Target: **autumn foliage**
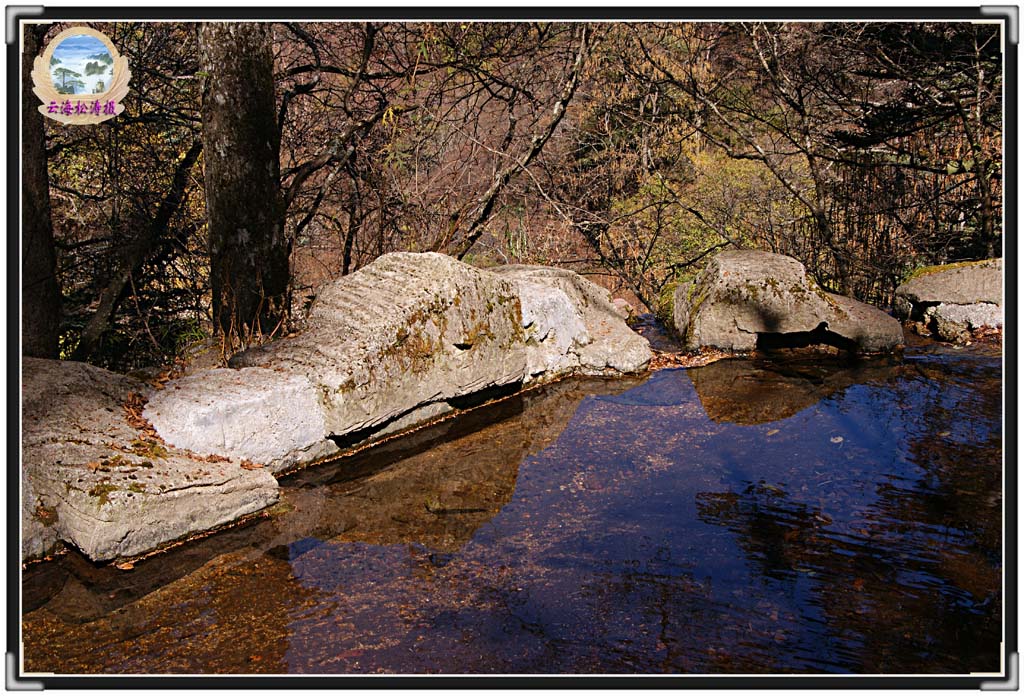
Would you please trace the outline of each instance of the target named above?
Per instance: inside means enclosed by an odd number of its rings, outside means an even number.
[[[351,272],[390,250],[443,251],[475,264],[545,263],[581,271],[645,309],[655,310],[676,283],[693,275],[715,251],[730,246],[778,251],[799,258],[823,286],[885,307],[898,283],[917,266],[997,256],[1001,248],[1002,58],[998,25],[966,23],[744,23],[543,23],[525,22],[271,23],[265,34],[273,58],[248,77],[262,101],[233,106],[251,122],[259,110],[265,140],[278,149],[267,187],[252,186],[245,210],[274,229],[276,254],[288,267],[254,268],[225,262],[219,249],[244,249],[219,220],[231,211],[230,161],[210,155],[204,123],[230,128],[234,114],[209,101],[237,50],[230,31],[213,33],[192,22],[96,23],[129,61],[133,76],[124,114],[103,124],[73,128],[46,121],[44,150],[60,293],[60,354],[122,369],[167,363],[199,342],[230,339],[229,350],[288,329],[323,282]],[[225,288],[250,288],[253,275],[273,283],[273,309],[257,323],[221,310]],[[39,47],[66,26],[55,24]]]

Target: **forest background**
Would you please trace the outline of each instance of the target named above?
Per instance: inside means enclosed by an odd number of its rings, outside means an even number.
[[[897,286],[921,266],[1000,256],[1002,243],[1002,50],[999,23],[837,22],[446,22],[93,23],[128,60],[133,75],[123,114],[99,125],[68,127],[39,115],[26,70],[65,24],[27,26],[23,64],[23,354],[84,360],[122,371],[166,364],[214,341],[223,355],[292,330],[323,283],[355,271],[388,251],[439,251],[482,267],[505,263],[546,263],[582,272],[643,311],[664,314],[673,287],[697,273],[715,252],[730,247],[770,250],[799,258],[822,286],[886,308]]]

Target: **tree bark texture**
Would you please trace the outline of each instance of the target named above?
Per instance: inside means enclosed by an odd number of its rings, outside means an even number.
[[[200,29],[201,60],[206,79],[202,109],[204,152],[204,175],[211,261],[211,285],[215,323],[225,335],[241,337],[245,343],[251,335],[272,333],[287,313],[287,289],[289,278],[289,249],[284,234],[284,209],[279,176],[280,136],[276,121],[271,24],[258,22],[204,23]]]
[[[22,55],[22,274],[21,282],[22,300],[22,351],[25,356],[52,358],[58,357],[61,316],[61,295],[56,272],[56,259],[51,214],[43,116],[38,110],[40,103],[32,91],[31,73],[46,27],[27,25],[24,30],[24,51]]]

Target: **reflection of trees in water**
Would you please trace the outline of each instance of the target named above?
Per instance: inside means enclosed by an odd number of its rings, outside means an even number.
[[[837,426],[869,465],[836,458],[826,433],[822,450],[802,436],[798,459],[845,474],[824,500],[798,465],[768,461],[758,474],[729,473],[729,458],[756,456],[764,428],[708,425],[684,371],[656,372],[642,389],[614,396],[624,383],[606,384],[603,397],[578,410],[582,394],[567,381],[509,403],[485,424],[457,420],[418,432],[333,465],[310,469],[283,481],[285,497],[296,509],[249,529],[227,532],[139,565],[131,574],[56,563],[27,601],[31,612],[68,583],[62,598],[29,617],[30,645],[47,644],[49,665],[108,665],[126,652],[180,666],[206,654],[223,670],[258,669],[311,668],[500,671],[754,673],[787,671],[922,672],[997,669],[999,624],[999,372],[910,363],[872,387],[840,390],[818,408],[823,417],[797,421]],[[134,638],[138,631],[194,633],[177,648]],[[870,451],[879,431],[899,450]],[[737,482],[733,490],[710,491],[720,480]],[[691,451],[703,463],[706,470],[687,468]],[[668,468],[647,467],[654,454],[669,463]],[[789,471],[784,486],[766,472]],[[520,472],[520,462],[534,454],[539,460]]]
[[[998,372],[980,371],[973,384],[964,384],[962,374],[934,370],[926,377],[894,382],[893,414],[879,414],[907,432],[907,479],[895,472],[876,487],[877,497],[852,525],[835,525],[824,511],[792,499],[786,490],[763,481],[747,485],[742,491],[710,492],[697,495],[699,519],[728,529],[760,576],[793,588],[802,577],[812,586],[810,604],[821,609],[829,636],[847,647],[832,659],[855,672],[995,671],[999,670],[1000,611],[1000,538],[1001,434]]]
[[[652,548],[638,549],[638,558],[633,569],[621,568],[592,580],[582,588],[593,614],[601,617],[601,622],[588,622],[588,629],[601,632],[588,636],[588,640],[603,645],[602,654],[590,664],[572,665],[586,671],[628,671],[646,673],[720,674],[739,673],[771,673],[783,670],[777,654],[777,628],[754,601],[738,604],[717,597],[711,580],[698,581],[690,571],[672,557],[672,547],[666,543]]]

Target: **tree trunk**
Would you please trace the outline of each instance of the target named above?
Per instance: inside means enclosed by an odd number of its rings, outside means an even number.
[[[202,108],[204,151],[204,174],[210,250],[213,310],[216,326],[233,341],[237,337],[246,345],[251,337],[272,332],[287,314],[287,289],[289,278],[289,254],[284,232],[284,209],[279,177],[280,138],[276,118],[270,24],[257,22],[203,23],[199,39],[202,64],[207,76]]]
[[[39,101],[32,91],[31,73],[46,27],[26,25],[24,31],[24,52],[22,56],[22,108],[23,130],[22,157],[22,351],[25,356],[57,358],[61,316],[61,296],[56,271],[56,259],[51,216],[43,115],[38,111]]]

